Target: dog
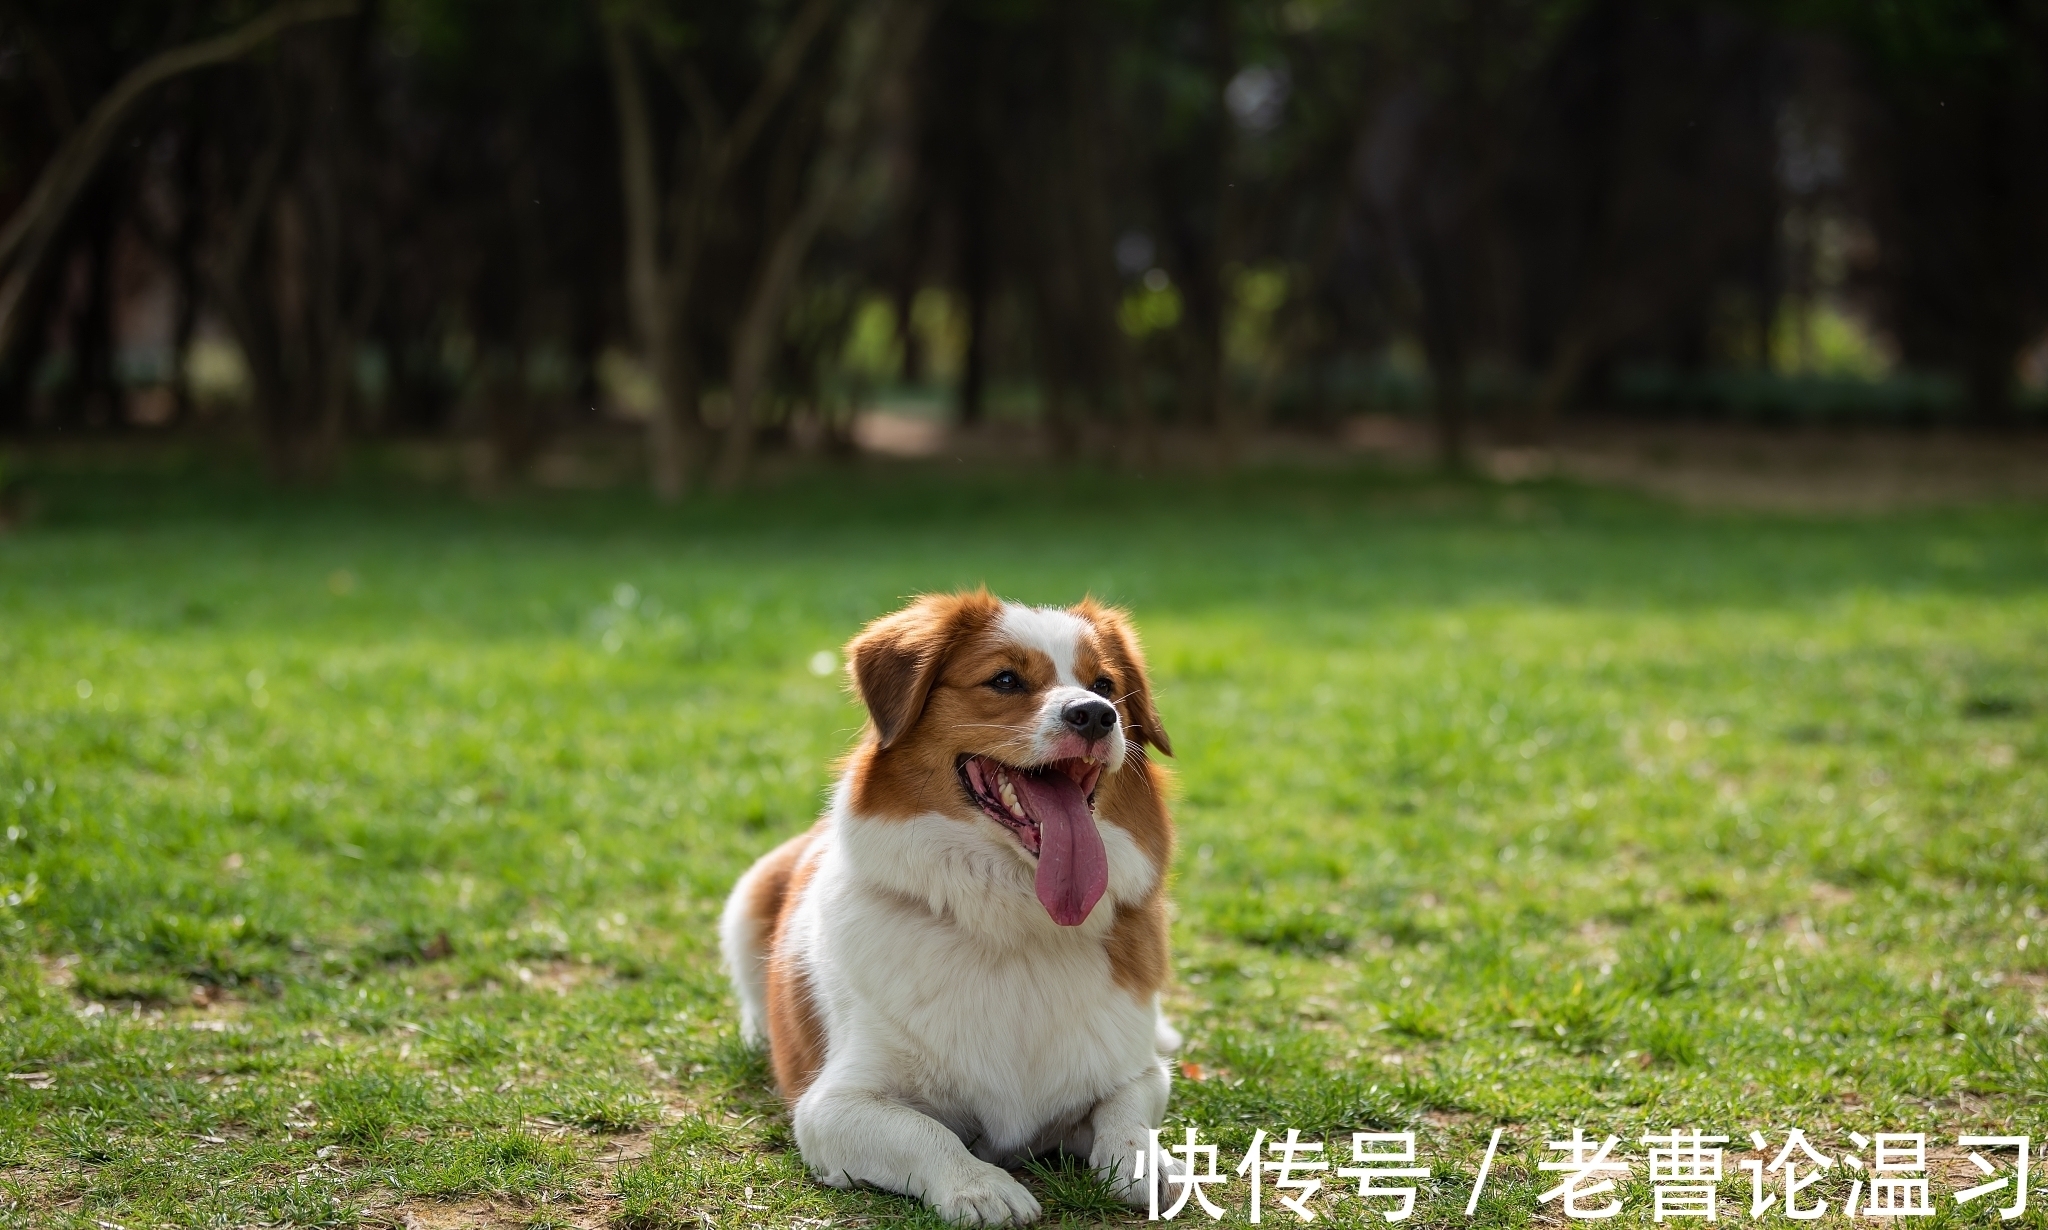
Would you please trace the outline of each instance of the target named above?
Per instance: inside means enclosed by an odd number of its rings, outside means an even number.
[[[827,1186],[870,1185],[919,1198],[953,1224],[1014,1225],[1036,1220],[1041,1206],[1007,1168],[1058,1152],[1085,1159],[1129,1202],[1146,1203],[1138,1162],[1168,1105],[1169,1059],[1181,1041],[1158,1007],[1169,964],[1165,881],[1174,845],[1165,774],[1149,753],[1171,755],[1137,639],[1124,612],[1089,600],[1067,609],[1002,602],[984,591],[926,596],[871,624],[847,645],[848,674],[869,718],[816,825],[761,858],[738,880],[721,917],[720,940],[747,1040],[765,1045],[807,1169]]]

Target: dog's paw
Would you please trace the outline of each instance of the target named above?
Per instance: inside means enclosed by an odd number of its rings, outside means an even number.
[[[1150,1185],[1148,1180],[1137,1176],[1136,1156],[1144,1147],[1144,1141],[1136,1141],[1121,1149],[1107,1142],[1099,1142],[1091,1152],[1090,1163],[1116,1196],[1135,1207],[1146,1207],[1150,1200]],[[1158,1182],[1162,1197],[1170,1199],[1169,1193],[1175,1191],[1170,1182],[1171,1177],[1185,1174],[1186,1166],[1182,1161],[1162,1151],[1156,1155],[1159,1168]]]
[[[988,1227],[1025,1225],[1036,1221],[1042,1215],[1039,1203],[1023,1185],[1001,1168],[984,1162],[945,1187],[926,1191],[926,1201],[944,1220],[955,1225]]]

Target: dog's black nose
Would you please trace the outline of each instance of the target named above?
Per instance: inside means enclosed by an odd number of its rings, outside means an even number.
[[[1114,707],[1105,700],[1091,698],[1072,702],[1063,709],[1062,717],[1075,733],[1091,743],[1104,738],[1117,726],[1118,714]]]

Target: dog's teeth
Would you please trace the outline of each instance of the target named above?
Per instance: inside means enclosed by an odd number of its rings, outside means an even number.
[[[1011,814],[1019,819],[1024,819],[1025,815],[1011,783],[1006,776],[1001,780],[1000,791],[1000,796],[1006,807]]]

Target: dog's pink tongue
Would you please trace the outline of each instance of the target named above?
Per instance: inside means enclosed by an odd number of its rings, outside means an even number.
[[[1064,774],[1056,771],[1013,777],[1024,807],[1040,827],[1041,842],[1035,884],[1037,897],[1055,922],[1063,926],[1080,926],[1107,888],[1106,851],[1083,789]]]

